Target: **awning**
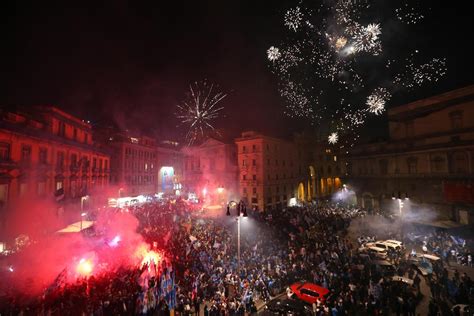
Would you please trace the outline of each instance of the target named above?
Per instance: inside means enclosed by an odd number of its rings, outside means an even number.
[[[69,225],[67,227],[57,231],[56,233],[76,233],[91,227],[94,223],[94,221],[89,221],[83,220],[82,223],[82,225],[80,221]]]

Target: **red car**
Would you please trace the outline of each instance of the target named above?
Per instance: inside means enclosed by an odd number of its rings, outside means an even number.
[[[313,283],[305,282],[298,282],[293,284],[289,288],[293,294],[290,296],[295,296],[300,299],[306,302],[311,304],[316,303],[318,299],[322,302],[325,301],[330,291],[323,287],[317,285]]]

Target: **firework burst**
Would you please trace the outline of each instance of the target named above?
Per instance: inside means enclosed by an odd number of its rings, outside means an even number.
[[[391,95],[386,88],[378,88],[374,90],[374,92],[369,96],[368,97],[366,103],[368,107],[368,111],[376,115],[379,115],[385,111],[385,106],[387,101],[390,99]]]
[[[290,29],[296,32],[300,27],[302,23],[303,17],[300,7],[295,7],[295,8],[288,10],[285,15],[284,20],[284,24]]]
[[[187,127],[186,142],[191,145],[199,138],[205,137],[208,133],[215,130],[213,125],[223,107],[218,104],[227,96],[225,93],[218,91],[216,86],[203,81],[198,83],[190,84],[185,100],[180,104],[177,105],[176,117],[180,120],[182,125]]]
[[[332,144],[336,144],[338,141],[338,134],[335,132],[331,133],[328,137],[328,143]]]
[[[281,56],[279,49],[273,46],[271,46],[267,51],[267,56],[269,60],[273,62],[274,61],[278,60]]]

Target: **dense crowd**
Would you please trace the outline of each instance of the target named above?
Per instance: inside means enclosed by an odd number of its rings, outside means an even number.
[[[178,315],[192,315],[203,309],[205,315],[239,315],[252,314],[257,311],[257,303],[269,300],[295,282],[308,281],[331,290],[326,300],[319,300],[310,307],[314,315],[400,315],[416,315],[417,305],[421,298],[420,284],[422,277],[403,253],[391,253],[389,266],[377,264],[377,260],[361,253],[348,235],[348,228],[354,218],[366,216],[365,212],[359,209],[330,203],[322,203],[290,208],[274,213],[252,213],[248,219],[240,219],[242,225],[240,265],[237,259],[236,218],[232,216],[219,219],[210,219],[186,211],[186,204],[182,201],[173,202],[154,202],[115,211],[127,211],[137,217],[140,224],[138,229],[148,243],[158,249],[164,249],[165,255],[172,263],[172,268],[164,266],[161,270],[175,275],[171,284],[175,291],[164,293],[163,280],[158,274],[142,279],[149,266],[123,269],[98,276],[82,279],[53,291],[48,291],[41,297],[27,303],[17,297],[3,300],[0,315],[61,315],[65,314],[122,315],[167,315],[172,307]],[[473,283],[466,274],[455,273],[451,278],[442,264],[433,266],[433,271],[425,278],[433,299],[429,307],[430,315],[450,315],[449,304],[466,303],[472,298]],[[407,237],[408,248],[417,244],[430,253],[439,254],[446,263],[454,263],[457,253],[468,255],[467,245],[445,234],[434,234],[411,240]],[[171,306],[166,295],[173,295],[175,300]],[[394,279],[395,274],[404,278]]]

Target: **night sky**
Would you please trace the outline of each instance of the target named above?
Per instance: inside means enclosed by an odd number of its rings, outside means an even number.
[[[284,12],[296,3],[292,1],[165,1],[129,1],[116,0],[90,3],[79,1],[77,6],[64,2],[35,1],[33,5],[17,0],[15,8],[2,8],[3,28],[1,62],[2,75],[0,104],[8,106],[20,105],[51,104],[95,123],[104,122],[104,118],[111,117],[123,128],[149,133],[162,137],[176,137],[175,106],[183,97],[190,82],[206,79],[219,84],[228,95],[223,104],[225,117],[217,123],[218,127],[226,127],[231,135],[250,128],[280,136],[299,129],[302,125],[283,116],[283,102],[278,95],[276,81],[269,69],[265,50],[280,40],[285,31],[282,24]],[[442,7],[429,1],[423,1],[431,6],[430,15],[423,25],[426,30],[424,37],[418,39],[421,51],[448,58],[448,75],[441,83],[400,98],[397,102],[406,102],[473,83],[472,74],[471,40],[472,22],[471,11],[463,6]],[[380,126],[383,118],[370,121],[369,126]]]

